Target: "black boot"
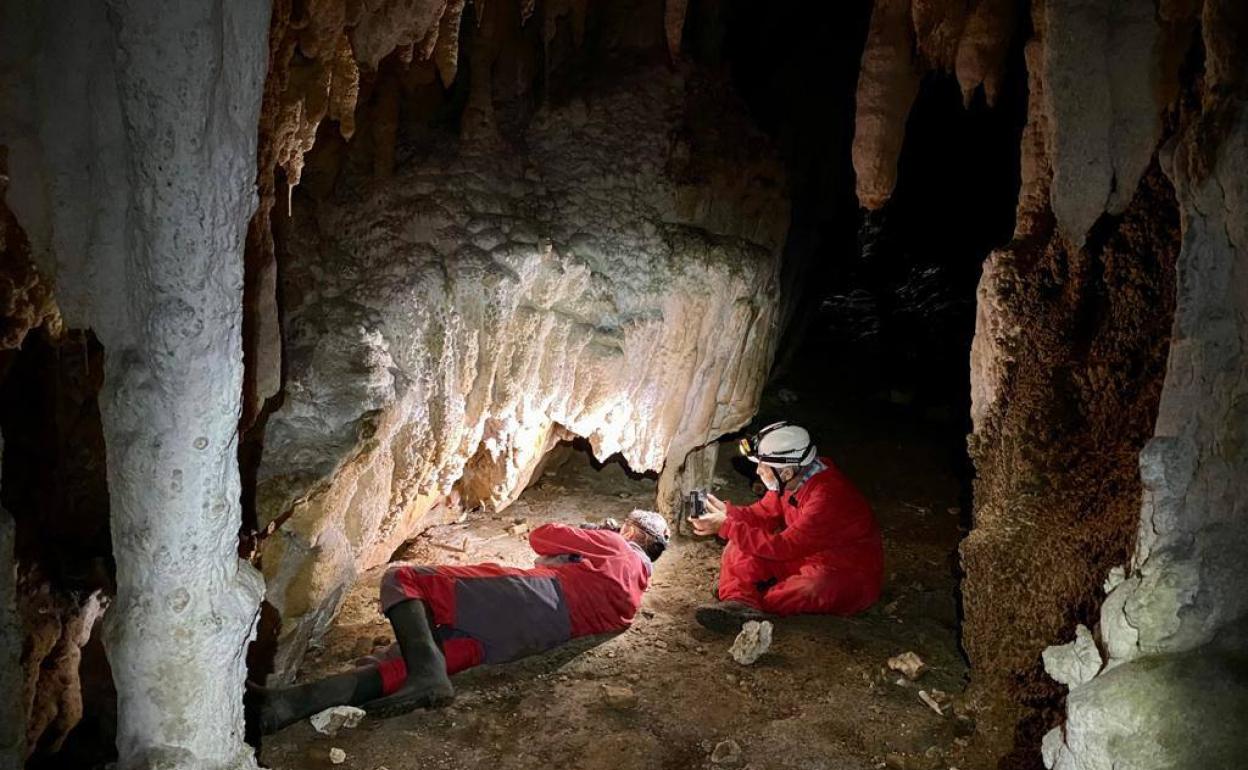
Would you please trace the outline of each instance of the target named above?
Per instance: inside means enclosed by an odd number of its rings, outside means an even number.
[[[751,620],[756,621],[773,620],[776,616],[764,612],[742,602],[734,601],[720,601],[710,604],[702,605],[695,610],[695,617],[698,623],[711,630],[722,632],[735,632],[740,630],[744,623]]]
[[[261,733],[268,735],[275,732],[295,722],[316,714],[330,707],[342,705],[360,706],[382,695],[382,680],[376,666],[360,668],[313,682],[286,688],[266,688],[248,683],[249,690],[260,700],[258,708]]]
[[[371,716],[388,717],[406,713],[418,708],[432,708],[449,704],[454,699],[454,689],[446,672],[446,661],[433,636],[432,625],[423,602],[410,600],[393,606],[386,614],[395,632],[406,668],[406,680],[395,693],[363,705]]]

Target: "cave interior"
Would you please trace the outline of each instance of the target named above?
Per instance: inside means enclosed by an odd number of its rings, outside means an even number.
[[[1248,5],[1239,0],[318,0],[122,0],[101,4],[0,0],[0,768],[237,769],[249,768],[890,768],[894,770],[1231,770],[1248,753],[1248,281]],[[777,619],[771,651],[750,666],[734,664],[728,638],[696,626],[693,609],[713,597],[723,544],[679,526],[629,630],[456,675],[456,703],[324,735],[304,721],[262,737],[246,682],[281,688],[332,674],[394,642],[376,587],[391,563],[531,565],[528,532],[547,521],[575,525],[649,508],[678,526],[687,494],[702,488],[744,505],[764,490],[736,443],[776,420],[796,421],[869,499],[884,539],[884,593],[865,613]],[[889,662],[910,651],[926,664],[913,680]]]

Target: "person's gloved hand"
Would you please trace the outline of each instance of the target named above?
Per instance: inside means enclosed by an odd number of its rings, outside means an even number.
[[[701,517],[689,519],[696,535],[704,536],[717,535],[726,520],[727,514],[726,504],[708,492],[706,496],[706,511]]]

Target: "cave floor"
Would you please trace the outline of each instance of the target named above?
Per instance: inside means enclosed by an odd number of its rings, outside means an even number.
[[[956,545],[959,539],[959,489],[947,445],[902,420],[875,422],[870,408],[847,418],[806,419],[815,435],[835,438],[821,447],[860,485],[874,505],[885,535],[887,581],[882,601],[856,618],[804,617],[779,622],[770,651],[750,668],[737,665],[727,653],[733,638],[709,632],[693,622],[693,607],[709,598],[721,547],[681,537],[657,564],[653,581],[633,628],[615,637],[581,640],[569,647],[507,665],[477,668],[455,677],[459,697],[452,707],[384,720],[368,719],[332,738],[316,733],[306,720],[264,740],[261,763],[278,770],[328,767],[331,747],[346,751],[342,768],[386,770],[477,768],[687,768],[731,766],[710,761],[716,743],[731,739],[741,747],[739,765],[756,769],[973,768],[981,765],[968,755],[967,722],[956,718],[967,672],[957,644]],[[633,508],[653,505],[655,480],[629,476],[618,463],[594,469],[586,456],[574,453],[500,514],[476,513],[460,523],[434,527],[407,545],[398,558],[419,562],[456,564],[488,561],[527,566],[533,561],[523,534],[510,531],[548,521],[571,523],[625,515]],[[388,625],[375,606],[380,567],[358,583],[323,645],[310,651],[300,676],[305,679],[330,674],[391,639]],[[916,683],[907,682],[885,667],[889,656],[914,650],[931,668]],[[754,500],[747,478],[721,458],[722,496],[737,501]],[[637,698],[636,708],[615,708],[605,699],[605,685],[630,688]],[[952,699],[940,717],[919,698],[919,690],[946,692]],[[769,393],[761,414],[801,411],[800,405],[781,404]]]

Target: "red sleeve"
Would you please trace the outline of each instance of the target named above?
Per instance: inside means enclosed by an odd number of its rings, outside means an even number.
[[[737,520],[748,526],[768,528],[774,526],[782,516],[783,512],[779,505],[780,499],[779,493],[768,490],[762,498],[754,503],[746,506],[738,506],[731,503],[726,503],[728,520]]]
[[[614,556],[628,550],[627,541],[618,533],[608,530],[589,530],[571,527],[551,522],[534,529],[529,535],[529,541],[532,548],[539,556],[550,556],[564,554],[578,554],[585,557],[600,556]]]
[[[837,516],[835,496],[826,484],[812,488],[809,494],[803,501],[793,522],[781,532],[773,533],[764,528],[753,526],[739,518],[728,518],[719,534],[734,544],[744,552],[765,559],[774,560],[787,560],[801,558],[827,548],[834,543],[837,529]]]

